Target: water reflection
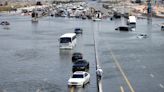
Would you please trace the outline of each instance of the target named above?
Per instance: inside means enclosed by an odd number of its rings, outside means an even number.
[[[73,52],[73,50],[59,50],[60,52],[60,60],[63,61],[68,61],[69,57],[71,59]]]

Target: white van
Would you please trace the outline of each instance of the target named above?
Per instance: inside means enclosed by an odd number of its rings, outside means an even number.
[[[136,25],[136,17],[134,16],[129,16],[129,18],[127,22],[128,25]]]
[[[67,33],[61,36],[60,37],[59,41],[60,47],[59,45],[60,49],[72,49],[73,49],[73,48],[76,44],[76,34],[74,33]]]

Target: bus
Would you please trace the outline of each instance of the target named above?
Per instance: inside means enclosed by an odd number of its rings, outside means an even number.
[[[73,48],[76,44],[76,34],[74,33],[67,33],[65,34],[61,36],[60,35],[59,43],[60,45],[59,44],[60,49],[73,49]]]

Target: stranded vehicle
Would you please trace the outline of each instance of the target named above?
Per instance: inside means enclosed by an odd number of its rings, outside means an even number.
[[[78,52],[76,52],[72,54],[72,61],[74,62],[78,60],[79,59],[83,59],[83,57],[82,53]]]
[[[90,80],[90,74],[87,72],[81,71],[77,71],[76,73],[75,71],[68,81],[68,86],[80,86],[84,87],[84,85],[88,83]]]
[[[73,48],[76,44],[76,34],[74,33],[67,33],[65,34],[61,36],[60,35],[59,43],[60,47],[59,45],[60,49],[72,49],[73,49]]]
[[[87,71],[89,68],[89,62],[83,59],[78,59],[80,60],[77,60],[74,64],[72,68],[72,72],[79,71]]]

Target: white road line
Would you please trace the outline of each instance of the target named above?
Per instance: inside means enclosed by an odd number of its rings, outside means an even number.
[[[55,70],[53,69],[48,70],[51,72],[52,72]]]
[[[146,66],[144,65],[141,67],[144,69],[146,69]]]
[[[117,59],[113,53],[111,49],[110,50],[110,54],[111,54],[114,61],[114,62],[118,68],[122,75],[129,88],[131,92],[135,92],[130,82],[124,72],[122,68]]]
[[[153,78],[154,78],[154,75],[152,74],[149,75]]]
[[[142,61],[138,60],[137,60],[138,63]]]
[[[47,81],[49,79],[45,78],[44,77],[43,81]]]
[[[124,89],[121,85],[120,88],[121,92],[124,92]]]
[[[42,92],[40,88],[39,88],[35,91],[38,92]]]
[[[1,92],[7,92],[5,89]]]
[[[158,85],[162,88],[164,88],[164,86],[161,84]]]
[[[103,90],[102,87],[103,89],[102,84],[102,80],[100,80],[99,83],[99,92],[103,92]]]

